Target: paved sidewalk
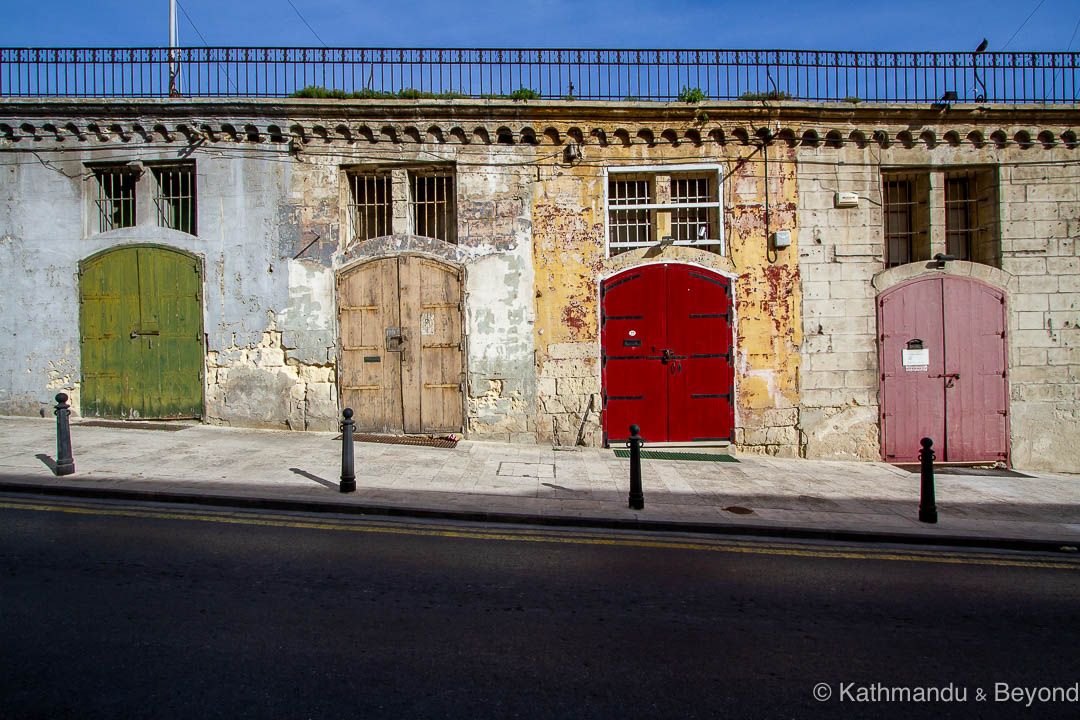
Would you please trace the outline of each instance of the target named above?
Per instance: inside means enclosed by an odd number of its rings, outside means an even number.
[[[643,460],[644,511],[628,510],[629,461],[608,450],[462,441],[453,449],[366,443],[355,444],[357,493],[339,494],[340,442],[332,433],[265,431],[194,425],[175,431],[89,426],[73,420],[72,433],[76,474],[55,478],[49,467],[56,453],[54,419],[0,417],[0,489],[272,507],[620,527],[955,544],[1045,548],[1080,544],[1080,476],[1030,472],[1031,478],[937,475],[939,524],[918,523],[919,476],[885,464],[780,459],[739,453],[737,463]]]

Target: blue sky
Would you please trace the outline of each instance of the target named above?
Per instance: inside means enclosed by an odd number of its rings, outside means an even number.
[[[353,0],[291,0],[326,45],[333,47],[626,47],[659,48],[887,50],[971,50],[986,36],[992,50],[1066,51],[1080,51],[1080,3],[1075,0],[983,0],[856,3],[808,1],[793,3],[708,2],[700,0],[634,2],[630,0],[474,0],[459,3],[427,0],[396,0],[364,3]],[[46,5],[24,2],[8,3],[0,27],[0,47],[73,47],[158,46],[167,45],[168,0],[95,0],[54,0]],[[209,45],[258,46],[322,46],[286,0],[179,0]],[[182,45],[204,44],[183,13],[179,12]]]

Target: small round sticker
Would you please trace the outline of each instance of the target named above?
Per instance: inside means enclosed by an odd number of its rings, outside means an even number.
[[[631,330],[628,332],[629,336],[633,337],[636,336],[636,332],[635,330]]]

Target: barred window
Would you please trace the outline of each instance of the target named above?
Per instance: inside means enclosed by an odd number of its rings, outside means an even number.
[[[456,223],[454,177],[450,170],[419,170],[409,171],[410,200],[414,234],[437,239],[452,243],[456,242]]]
[[[915,248],[921,235],[925,234],[925,229],[920,229],[916,221],[916,204],[913,178],[896,175],[887,175],[883,180],[883,203],[885,246],[885,266],[891,267],[912,262],[915,255]]]
[[[714,166],[686,165],[662,168],[609,168],[607,195],[608,249],[611,256],[636,248],[645,247],[660,242],[699,247],[704,250],[724,254],[724,245],[720,211],[721,207],[719,169]]]
[[[624,252],[637,244],[650,244],[652,221],[650,211],[644,208],[626,209],[619,206],[647,205],[651,199],[651,183],[649,179],[611,179],[609,183],[608,195],[609,213],[609,235],[612,255]]]
[[[675,207],[672,214],[672,235],[676,241],[703,241],[717,236],[709,230],[716,226],[715,217],[718,208],[705,206],[713,200],[713,194],[710,188],[710,177],[673,177],[671,183],[671,195],[672,203]]]
[[[136,188],[138,173],[125,166],[94,168],[94,173],[97,183],[97,194],[95,200],[98,218],[99,232],[105,232],[116,228],[133,227],[136,223]]]
[[[909,263],[930,260],[933,255],[942,251],[958,260],[976,262],[1000,267],[1000,252],[996,173],[993,168],[973,168],[888,171],[882,172],[882,192],[884,259],[886,268]],[[943,211],[943,227],[932,222],[931,206]]]
[[[179,164],[159,165],[151,167],[155,183],[154,203],[157,209],[157,226],[170,228],[193,235],[197,234],[196,178],[194,165],[190,163]]]
[[[351,194],[350,212],[355,240],[360,241],[382,236],[392,234],[392,179],[389,171],[375,171],[362,173],[349,173],[349,182]]]

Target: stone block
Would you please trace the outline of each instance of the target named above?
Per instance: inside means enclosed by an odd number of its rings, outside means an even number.
[[[576,396],[587,395],[601,392],[600,378],[593,376],[591,377],[569,378],[558,378],[556,381],[556,391],[558,396]]]
[[[747,445],[765,445],[768,431],[764,428],[744,428],[742,435],[743,435],[743,443]]]
[[[1003,258],[1002,269],[1014,275],[1045,275],[1047,268],[1046,259],[1042,257],[1007,257]]]
[[[1047,266],[1047,270],[1050,274],[1061,275],[1071,274],[1070,275],[1080,274],[1080,257],[1055,257],[1046,259]]]
[[[1018,361],[1015,365],[1021,365],[1042,366],[1047,364],[1048,360],[1048,352],[1053,352],[1059,349],[1050,350],[1043,348],[1020,348],[1017,354]]]
[[[556,379],[549,377],[542,377],[537,379],[537,392],[538,396],[552,396],[556,395]]]
[[[1044,238],[1002,238],[1002,248],[1005,253],[1016,252],[1039,252],[1044,253],[1056,245],[1052,241]]]
[[[1008,221],[1001,224],[1001,234],[1003,238],[1030,238],[1039,237],[1036,231],[1036,226],[1034,221]]]
[[[793,426],[797,424],[798,420],[798,408],[782,408],[780,409],[769,409],[764,411],[764,421],[767,426]]]
[[[575,342],[573,343],[552,343],[547,346],[547,354],[550,359],[572,359],[595,358],[599,356],[599,344],[591,342]]]
[[[800,376],[802,390],[811,390],[833,388],[840,388],[844,387],[844,373],[837,371],[822,371],[812,370],[803,372]]]
[[[1021,293],[1054,293],[1058,291],[1059,281],[1058,276],[1042,275],[1023,275],[1018,278],[1018,291]]]
[[[792,459],[801,457],[801,449],[799,445],[778,445],[774,446],[770,446],[767,451],[769,455],[781,458],[792,458]]]
[[[1075,366],[1080,365],[1080,348],[1076,347],[1062,347],[1060,348],[1052,348],[1045,350],[1046,356],[1046,362],[1052,365],[1071,366]],[[1070,379],[1074,381],[1076,377],[1075,367],[1070,367],[1069,373]]]
[[[541,377],[556,378],[587,377],[595,376],[596,358],[589,358],[575,359],[549,360],[543,363],[541,371]]]
[[[1043,311],[1049,310],[1049,302],[1047,294],[1016,294],[1010,296],[1007,300],[1011,309],[1016,312]]]
[[[1037,329],[1045,328],[1044,313],[1040,312],[1019,312],[1017,315],[1017,328],[1022,330]]]
[[[1080,292],[1062,292],[1048,296],[1050,311],[1064,311],[1080,309]],[[1066,276],[1059,279],[1062,280],[1066,279]]]
[[[770,427],[766,428],[766,444],[779,444],[798,445],[799,441],[799,434],[797,429],[791,425],[787,427]]]
[[[844,374],[844,386],[848,388],[877,389],[879,382],[879,376],[877,370],[858,370],[856,371],[846,371]]]
[[[828,282],[807,281],[803,283],[802,291],[804,301],[811,300],[826,299],[830,297],[829,291],[830,283]]]

